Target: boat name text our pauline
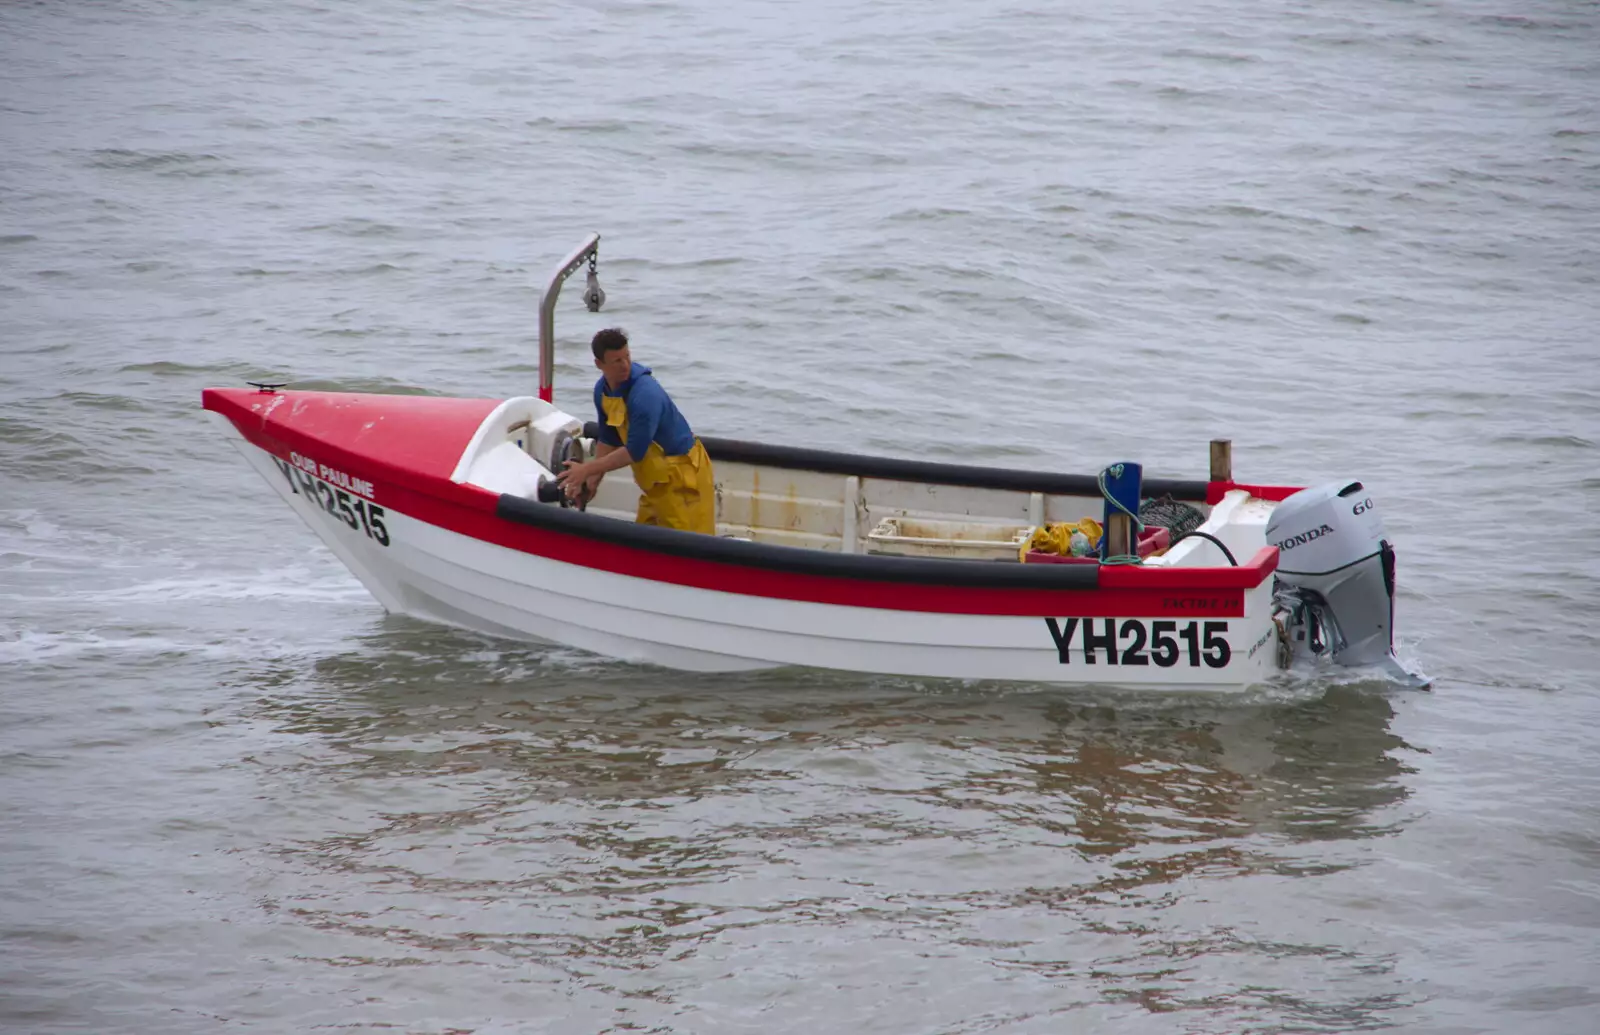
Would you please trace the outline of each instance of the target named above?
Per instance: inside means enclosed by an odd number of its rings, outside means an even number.
[[[350,476],[345,472],[329,467],[299,453],[291,451],[289,455],[290,464],[314,476],[344,488],[368,499],[375,498],[372,482]]]

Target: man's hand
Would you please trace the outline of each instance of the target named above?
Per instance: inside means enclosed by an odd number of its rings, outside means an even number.
[[[569,499],[576,500],[592,496],[604,475],[603,471],[594,471],[588,470],[595,464],[576,460],[567,460],[565,469],[556,476],[558,482]]]
[[[625,448],[608,446],[602,443],[597,448],[597,454],[594,459],[586,461],[568,460],[563,471],[559,472],[556,477],[563,490],[570,499],[591,498],[606,473],[630,465],[631,457]]]

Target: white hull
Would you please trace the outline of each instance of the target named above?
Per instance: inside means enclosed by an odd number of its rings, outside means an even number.
[[[1244,616],[1224,620],[1128,618],[1115,614],[1073,619],[1047,615],[960,614],[853,606],[725,592],[605,571],[520,551],[452,531],[386,508],[387,546],[325,511],[313,497],[296,491],[275,457],[245,439],[226,419],[218,420],[247,459],[389,611],[496,635],[561,644],[613,657],[693,671],[718,672],[801,666],[918,677],[1180,690],[1235,690],[1264,681],[1276,670],[1270,580],[1245,592]]]

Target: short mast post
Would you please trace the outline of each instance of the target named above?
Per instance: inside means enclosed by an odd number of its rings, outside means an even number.
[[[1213,439],[1210,443],[1210,453],[1209,478],[1211,482],[1231,482],[1233,477],[1232,472],[1232,461],[1231,440],[1225,439]]]
[[[556,302],[563,283],[588,259],[592,273],[597,255],[600,234],[592,232],[581,246],[569,255],[554,271],[541,299],[539,315],[539,398],[546,402],[553,402],[553,380],[555,361],[554,315]],[[586,297],[593,311],[598,309],[597,301],[603,301],[603,292],[595,302]]]

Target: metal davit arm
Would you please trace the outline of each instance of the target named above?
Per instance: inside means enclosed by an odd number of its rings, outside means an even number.
[[[554,314],[557,300],[563,283],[587,259],[589,263],[588,283],[584,297],[591,312],[597,312],[603,304],[605,296],[599,286],[596,271],[599,233],[591,233],[583,244],[568,256],[555,270],[546,287],[540,303],[539,320],[540,363],[538,397],[545,402],[553,402],[553,379],[555,360]]]

